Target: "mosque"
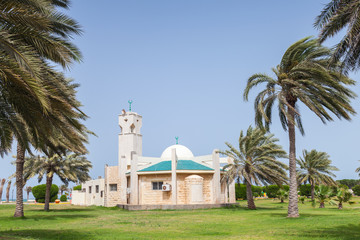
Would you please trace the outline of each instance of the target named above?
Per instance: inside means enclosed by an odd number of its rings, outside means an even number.
[[[142,136],[140,130],[142,126],[142,116],[131,111],[131,102],[129,112],[123,110],[119,118],[120,133],[118,137],[119,144],[118,155],[118,166],[111,166],[105,165],[105,176],[82,183],[82,191],[72,191],[72,205],[93,205],[110,207],[117,206],[130,210],[153,209],[186,209],[220,207],[229,204],[235,203],[235,182],[223,181],[225,172],[221,167],[231,162],[230,158],[220,158],[218,150],[214,149],[210,155],[196,156],[186,147],[178,143],[178,138],[175,145],[170,146],[164,150],[160,157],[148,157],[142,156]]]

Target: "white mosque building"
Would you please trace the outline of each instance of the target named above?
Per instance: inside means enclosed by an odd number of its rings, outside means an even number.
[[[213,150],[211,154],[202,156],[194,156],[190,149],[180,144],[170,146],[164,150],[160,157],[148,157],[142,156],[142,136],[140,130],[142,126],[142,116],[134,112],[123,112],[119,117],[120,130],[119,139],[118,166],[105,166],[105,177],[82,183],[82,191],[72,191],[72,205],[93,205],[110,207],[117,206],[130,210],[153,209],[185,209],[218,207],[235,203],[235,183],[222,181],[222,177],[225,173],[221,167],[232,161],[228,158],[220,158],[217,149]]]

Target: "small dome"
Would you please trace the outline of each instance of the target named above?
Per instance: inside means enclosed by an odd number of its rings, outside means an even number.
[[[178,160],[192,160],[194,157],[193,153],[186,147],[182,145],[177,144],[175,145],[170,146],[164,150],[161,156],[162,159],[165,160],[171,160],[172,153],[172,149],[176,148],[176,153]]]

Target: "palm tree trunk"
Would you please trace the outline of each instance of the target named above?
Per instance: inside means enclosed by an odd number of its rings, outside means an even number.
[[[31,193],[27,191],[27,203],[29,200],[29,193]]]
[[[315,197],[314,195],[315,185],[312,181],[311,184],[311,200],[314,201]]]
[[[290,174],[289,195],[288,216],[289,217],[294,218],[299,217],[298,208],[298,203],[297,182],[296,161],[295,135],[295,128],[294,121],[295,113],[292,109],[288,108],[288,112],[291,118],[291,119],[288,120],[289,142],[289,170]],[[295,101],[291,106],[295,107]]]
[[[343,205],[342,202],[339,202],[338,207],[338,209],[343,209]]]
[[[3,178],[1,182],[0,189],[0,203],[2,203],[2,198],[3,188],[5,184],[6,180],[6,179]]]
[[[281,199],[281,203],[284,203],[284,199],[282,197]]]
[[[49,205],[51,198],[50,200],[51,195],[50,197],[52,182],[52,177],[53,179],[52,175],[50,178],[47,174],[46,181],[46,186],[45,203],[44,210],[47,211],[49,211]]]
[[[323,201],[321,201],[320,204],[319,208],[325,208],[325,205]]]
[[[18,143],[17,146],[16,168],[16,206],[15,210],[14,217],[22,217],[24,216],[23,207],[23,187],[24,183],[23,178],[23,171],[24,163],[25,151],[22,146]]]
[[[246,193],[247,199],[248,209],[256,209],[256,208],[253,197],[251,188],[251,184],[246,180],[245,179],[246,185]]]
[[[9,202],[10,190],[11,185],[11,181],[8,181],[8,184],[6,190],[6,202],[8,203]]]

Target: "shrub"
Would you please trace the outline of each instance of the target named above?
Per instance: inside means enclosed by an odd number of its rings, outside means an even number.
[[[46,184],[41,184],[43,185],[38,185],[32,188],[32,193],[35,198],[37,202],[42,203],[46,202],[45,201],[46,188]],[[57,198],[57,196],[59,189],[57,185],[53,184],[52,184],[50,192],[50,202],[54,202]]]
[[[253,195],[254,197],[258,197],[262,195],[261,194],[263,191],[263,187],[259,186],[254,186],[250,187],[252,188]]]
[[[270,185],[263,187],[266,189],[264,189],[266,193],[269,198],[276,198],[277,196],[277,194],[280,188],[278,185]]]
[[[73,187],[73,190],[80,190],[81,191],[82,190],[82,186],[80,185],[76,185],[78,186]]]
[[[63,195],[60,197],[60,201],[63,202],[67,202],[67,198],[66,195]]]
[[[357,185],[352,188],[352,189],[355,195],[360,196],[360,185]]]
[[[306,184],[304,185],[300,185],[299,187],[300,195],[303,196],[311,196],[311,184]]]
[[[244,184],[237,184],[235,185],[236,199],[246,199],[246,185]]]
[[[285,190],[285,191],[289,191],[289,185],[282,185],[281,188]]]

